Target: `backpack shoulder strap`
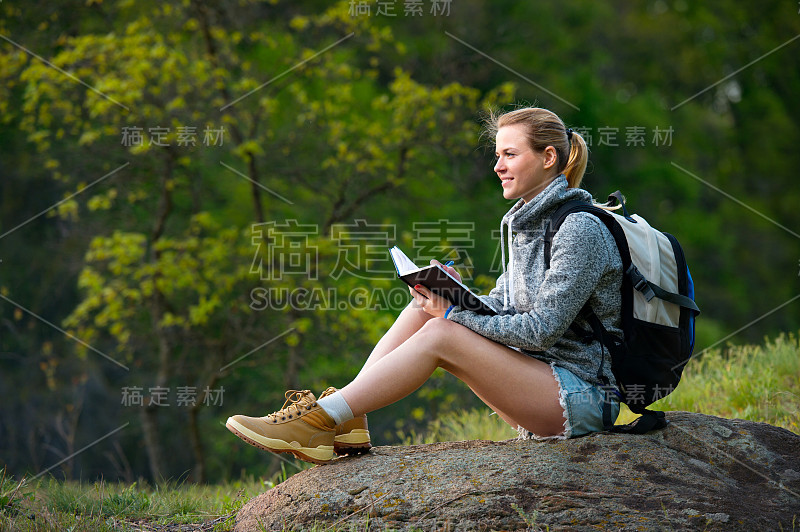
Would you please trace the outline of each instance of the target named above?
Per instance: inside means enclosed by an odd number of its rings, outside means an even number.
[[[546,268],[550,268],[552,242],[554,237],[568,215],[575,213],[584,212],[592,214],[605,224],[614,239],[622,261],[622,272],[626,272],[632,265],[630,251],[624,231],[616,221],[611,213],[587,202],[577,200],[573,200],[565,203],[557,209],[550,219],[544,237],[544,255]],[[623,331],[631,330],[633,323],[633,292],[630,277],[623,274],[621,290],[622,304],[621,314]]]
[[[623,264],[623,272],[627,270],[631,264],[630,252],[624,232],[614,219],[612,214],[601,208],[586,202],[578,200],[573,200],[565,203],[557,209],[550,219],[544,238],[544,251],[546,268],[550,268],[552,242],[555,235],[568,215],[580,212],[586,212],[594,215],[604,223],[609,230],[617,245]]]

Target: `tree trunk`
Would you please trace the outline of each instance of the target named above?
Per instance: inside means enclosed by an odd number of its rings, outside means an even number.
[[[167,385],[170,372],[170,344],[167,336],[168,332],[161,324],[166,304],[165,297],[156,286],[160,274],[157,270],[153,278],[155,287],[151,301],[151,321],[158,348],[158,362],[156,370],[156,388],[163,388]],[[153,481],[158,482],[166,478],[160,432],[158,428],[158,411],[161,406],[157,401],[154,405],[151,397],[147,397],[141,411],[142,425],[151,474]],[[153,263],[157,265],[160,254],[155,245],[165,232],[167,219],[172,211],[172,201],[169,182],[174,166],[174,158],[171,152],[166,151],[167,161],[165,170],[160,179],[161,191],[155,224],[152,231],[150,245]]]
[[[251,189],[254,206],[254,213],[257,223],[264,223],[264,215],[261,198],[261,193],[258,173],[254,156],[250,153],[247,154],[248,166],[248,171],[250,175],[251,183]]]
[[[203,444],[198,422],[198,416],[202,405],[206,404],[207,399],[205,389],[213,389],[220,374],[214,369],[222,364],[222,356],[218,359],[214,359],[214,363],[209,362],[206,367],[207,379],[202,379],[205,383],[202,397],[198,399],[189,412],[189,438],[194,458],[193,480],[198,483],[204,483],[207,479],[205,450]]]
[[[199,407],[204,403],[198,402],[189,410],[189,437],[195,461],[192,477],[195,483],[206,483],[205,453],[198,426],[197,418],[199,411]]]
[[[156,483],[164,479],[163,453],[160,441],[157,419],[158,406],[143,406],[141,410],[141,417],[144,439],[152,480]]]

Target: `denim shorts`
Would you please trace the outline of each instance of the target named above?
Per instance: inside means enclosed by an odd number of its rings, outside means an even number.
[[[543,437],[532,434],[527,431],[520,431],[520,437],[540,440],[555,439],[566,439],[604,430],[603,417],[603,406],[608,394],[599,386],[586,382],[568,370],[558,366],[551,364],[553,374],[560,387],[559,401],[564,411],[565,422],[563,433],[555,436]],[[620,407],[618,401],[610,401],[612,424],[619,414]]]

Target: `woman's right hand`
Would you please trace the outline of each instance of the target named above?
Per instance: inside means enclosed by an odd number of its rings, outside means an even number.
[[[433,258],[430,262],[433,266],[435,264],[440,266],[452,276],[460,282],[461,278],[460,274],[451,266],[447,266],[443,264],[439,261]]]

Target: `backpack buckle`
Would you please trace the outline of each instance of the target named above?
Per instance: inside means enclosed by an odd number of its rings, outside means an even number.
[[[631,264],[625,273],[630,277],[633,285],[633,288],[643,294],[648,302],[655,296],[655,294],[649,283],[634,264]]]
[[[647,282],[645,278],[644,277],[640,277],[634,286],[634,289],[641,292],[647,284]]]
[[[640,272],[636,266],[632,262],[631,264],[625,273],[629,276],[633,284],[633,286],[636,290],[640,290],[647,282],[644,276]]]

